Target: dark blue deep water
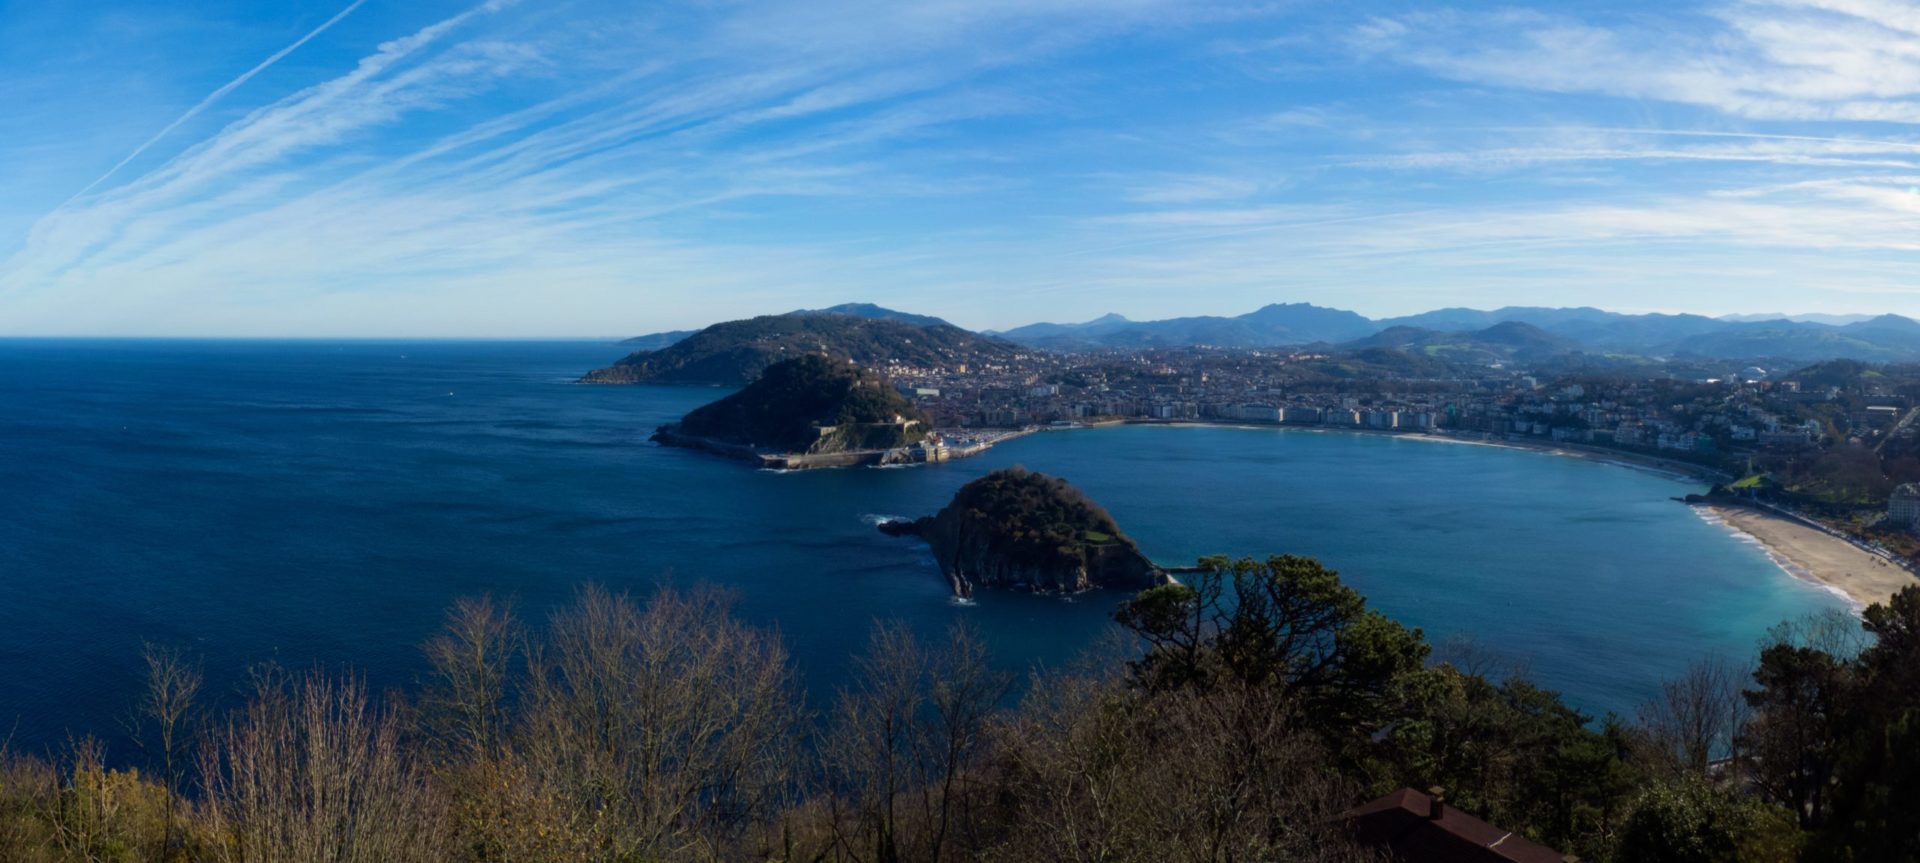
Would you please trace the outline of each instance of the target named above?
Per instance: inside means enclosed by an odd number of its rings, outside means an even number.
[[[896,617],[933,636],[957,619],[974,623],[1009,667],[1064,662],[1103,634],[1115,594],[1067,600],[986,592],[971,606],[956,605],[921,545],[877,534],[875,516],[931,514],[965,481],[1011,463],[1068,477],[1103,502],[1155,560],[1180,563],[1203,553],[1298,553],[1322,557],[1387,612],[1439,639],[1460,635],[1524,665],[1583,709],[1629,711],[1660,683],[1709,650],[1745,655],[1770,623],[1841,605],[1834,597],[1789,578],[1762,554],[1668,499],[1697,488],[1646,472],[1528,452],[1363,435],[1270,430],[1131,427],[1036,435],[953,465],[778,474],[646,442],[651,428],[725,392],[706,388],[576,386],[570,381],[622,352],[599,343],[0,341],[0,737],[34,750],[77,730],[115,734],[135,692],[142,639],[182,644],[202,655],[214,692],[228,691],[248,663],[351,665],[378,686],[410,686],[422,666],[418,650],[453,597],[486,592],[513,599],[533,619],[588,580],[642,593],[664,579],[731,586],[745,618],[781,629],[817,698],[832,690],[875,619]]]

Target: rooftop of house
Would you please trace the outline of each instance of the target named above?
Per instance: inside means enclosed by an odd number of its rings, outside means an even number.
[[[1390,850],[1395,858],[1410,863],[1564,863],[1575,859],[1444,804],[1444,799],[1410,788],[1403,788],[1347,812],[1343,816],[1361,843]]]

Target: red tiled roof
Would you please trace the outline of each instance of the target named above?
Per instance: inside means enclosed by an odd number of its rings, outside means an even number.
[[[1397,858],[1408,863],[1561,863],[1568,858],[1556,851],[1474,817],[1451,806],[1442,806],[1439,818],[1431,817],[1433,798],[1412,788],[1403,788],[1343,814],[1359,840],[1368,845],[1388,847]]]

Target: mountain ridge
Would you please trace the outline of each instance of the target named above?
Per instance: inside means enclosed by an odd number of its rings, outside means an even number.
[[[1920,322],[1900,315],[1740,315],[1716,317],[1695,314],[1621,313],[1593,307],[1507,306],[1489,310],[1450,306],[1412,315],[1371,319],[1353,312],[1306,303],[1273,303],[1238,316],[1202,315],[1140,321],[1112,312],[1078,323],[1044,322],[973,335],[1002,343],[1055,352],[1200,347],[1240,349],[1350,347],[1401,327],[1462,337],[1451,341],[1430,336],[1413,339],[1421,349],[1486,342],[1488,331],[1505,324],[1527,325],[1523,344],[1485,344],[1493,353],[1515,359],[1536,358],[1550,352],[1666,358],[1745,359],[1798,362],[1843,359],[1874,361],[1920,361]],[[848,303],[822,309],[794,311],[780,317],[831,317],[943,326],[967,333],[941,319],[894,310],[868,303]],[[661,333],[622,342],[628,346],[656,351],[670,347],[695,334]],[[1383,347],[1377,338],[1364,347]]]
[[[806,354],[818,354],[872,368],[895,362],[924,367],[946,367],[1008,359],[1021,350],[1016,345],[945,324],[919,325],[900,320],[831,313],[769,315],[715,324],[661,349],[636,351],[607,366],[587,373],[580,382],[607,384],[660,383],[687,383],[743,385],[754,381],[769,365]]]

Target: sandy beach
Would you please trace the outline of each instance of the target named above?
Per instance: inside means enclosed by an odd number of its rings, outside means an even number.
[[[1741,507],[1704,506],[1704,511],[1760,542],[1781,565],[1794,575],[1837,590],[1845,595],[1859,608],[1884,601],[1903,587],[1920,584],[1920,579],[1907,570],[1847,541],[1784,516],[1760,510]]]

